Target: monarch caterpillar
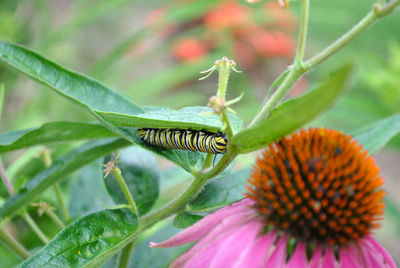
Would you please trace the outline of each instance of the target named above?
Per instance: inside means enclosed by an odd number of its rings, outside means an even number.
[[[204,131],[198,131],[187,129],[175,129],[141,128],[137,131],[143,141],[150,145],[170,149],[179,149],[197,151],[214,154],[220,154],[226,151],[228,142],[225,134],[221,132],[215,133]]]

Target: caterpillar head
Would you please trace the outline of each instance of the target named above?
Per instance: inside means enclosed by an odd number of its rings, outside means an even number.
[[[218,145],[223,146],[227,146],[228,142],[226,135],[220,131],[216,134],[215,140]]]

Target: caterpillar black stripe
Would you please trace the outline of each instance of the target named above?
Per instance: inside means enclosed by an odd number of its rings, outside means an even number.
[[[142,128],[137,131],[143,141],[150,145],[170,149],[179,149],[197,151],[214,154],[220,154],[226,151],[228,142],[225,134],[221,132],[215,133],[204,131],[198,131],[187,129],[178,129],[146,128]]]

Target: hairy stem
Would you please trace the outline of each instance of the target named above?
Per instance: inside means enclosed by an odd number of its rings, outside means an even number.
[[[133,241],[128,244],[121,250],[121,255],[120,253],[118,267],[121,268],[125,268],[129,267],[129,263],[132,251],[134,247],[135,241]]]
[[[129,205],[130,209],[134,214],[138,215],[138,212],[136,204],[132,196],[124,179],[121,174],[121,170],[120,169],[115,167],[115,168],[112,169],[111,172],[114,176],[122,189],[126,199]]]
[[[51,209],[47,209],[45,212],[46,215],[50,218],[51,218],[54,223],[62,229],[66,228],[65,227],[64,223],[61,220]]]
[[[225,100],[226,91],[230,73],[230,68],[224,64],[220,64],[222,65],[218,68],[219,73],[218,88],[217,92],[217,96],[222,99]]]
[[[307,34],[308,28],[309,12],[310,0],[302,0],[302,14],[301,18],[299,34],[296,53],[296,57],[295,59],[296,61],[301,63],[303,61],[306,44]]]
[[[8,177],[6,172],[1,158],[0,159],[0,177],[1,177],[4,184],[10,196],[14,195],[14,190],[12,185]]]
[[[40,239],[44,244],[46,244],[50,241],[49,240],[47,237],[36,224],[33,219],[32,219],[28,213],[29,212],[25,212],[23,215],[23,217],[27,223]]]
[[[259,113],[258,113],[250,124],[249,126],[251,126],[258,123],[258,122],[266,119],[270,113],[289,91],[296,82],[302,75],[305,72],[301,69],[297,69],[299,68],[294,67],[294,69],[291,69],[289,73],[284,80],[280,85],[275,92],[271,97],[265,104],[261,109]]]
[[[183,209],[188,202],[197,194],[206,183],[208,179],[199,179],[197,176],[192,183],[178,198],[169,203],[159,210],[153,213],[148,214],[141,219],[141,222],[145,225],[152,224],[168,217],[178,212]]]
[[[0,239],[10,248],[19,256],[23,259],[25,259],[29,258],[30,255],[28,251],[16,240],[2,227],[0,227]]]
[[[159,210],[153,213],[145,215],[141,220],[143,225],[147,225],[152,224],[168,217],[178,212],[184,208],[199,192],[202,188],[209,180],[222,172],[233,160],[237,156],[236,147],[230,146],[227,151],[215,167],[209,170],[205,170],[194,174],[195,178],[191,185],[176,199],[169,203]]]
[[[67,208],[63,199],[62,192],[62,191],[58,183],[55,183],[53,187],[55,192],[58,203],[62,214],[65,221],[68,221],[70,218],[70,216]],[[42,158],[45,165],[48,169],[52,164],[52,160],[50,152],[48,149],[44,149],[41,153]]]
[[[203,165],[201,169],[202,170],[209,168],[211,166],[213,158],[214,158],[214,155],[212,154],[207,154],[206,159],[204,161]]]
[[[62,192],[60,187],[58,183],[57,182],[54,186],[54,188],[58,202],[58,203],[60,207],[61,212],[65,221],[67,221],[70,219],[70,215],[64,201],[62,196]]]
[[[249,126],[251,126],[267,118],[270,113],[289,91],[299,78],[306,72],[318,65],[331,56],[368,28],[372,24],[379,19],[389,14],[400,4],[400,0],[395,0],[382,6],[375,4],[370,12],[358,23],[342,36],[321,52],[314,56],[310,59],[301,64],[296,60],[288,74],[272,96],[263,106],[260,111],[255,117]],[[305,36],[306,27],[301,24],[299,37]],[[303,5],[303,16],[308,16],[308,11],[306,12]],[[298,52],[302,51],[300,43],[298,46]],[[306,0],[302,0],[303,4],[308,2]],[[299,43],[304,40],[300,38]],[[303,30],[305,34],[300,34]],[[306,21],[303,17],[302,22]]]
[[[225,127],[225,132],[227,136],[229,142],[230,140],[231,142],[233,135],[233,131],[229,120],[226,112],[224,110],[221,115],[221,118]]]
[[[347,32],[326,48],[322,51],[305,62],[304,65],[306,72],[319,64],[324,61],[346,45],[356,37],[366,30],[370,26],[380,18],[389,14],[400,4],[400,0],[395,0],[385,5],[381,6],[377,4],[374,5],[371,11],[354,26]]]

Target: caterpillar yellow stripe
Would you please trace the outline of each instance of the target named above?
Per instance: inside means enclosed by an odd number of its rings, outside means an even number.
[[[228,143],[227,139],[225,134],[221,132],[215,133],[204,131],[202,130],[198,131],[187,129],[173,129],[151,128],[138,128],[138,133],[143,141],[150,145],[170,149],[178,149],[203,152],[213,154],[218,154],[225,153]]]

